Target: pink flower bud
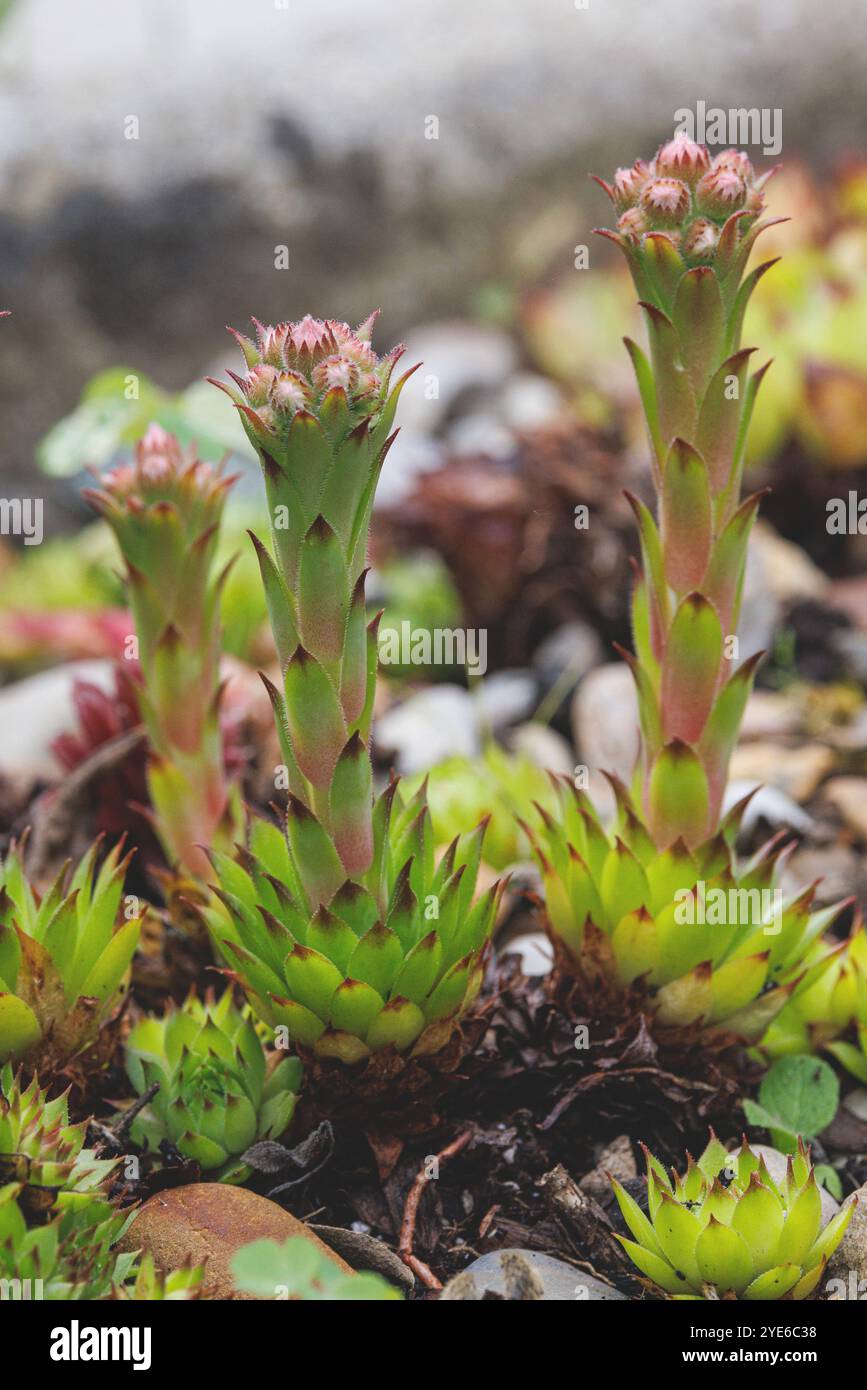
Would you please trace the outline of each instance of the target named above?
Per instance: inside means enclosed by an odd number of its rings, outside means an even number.
[[[253,367],[244,382],[243,389],[247,400],[251,406],[256,407],[267,404],[272,383],[278,375],[277,368],[267,363],[262,363]]]
[[[747,187],[740,175],[732,169],[724,168],[713,169],[702,177],[696,188],[696,207],[699,212],[716,219],[725,218],[743,207],[747,196]]]
[[[673,177],[681,180],[693,186],[711,166],[709,153],[706,147],[697,143],[682,133],[660,148],[653,162],[653,172],[658,177]]]
[[[315,367],[312,374],[312,381],[318,391],[325,392],[334,387],[341,387],[349,394],[357,387],[360,374],[358,365],[348,357],[333,356],[326,359]]]
[[[614,175],[613,190],[615,206],[619,212],[623,212],[634,207],[637,202],[643,187],[650,176],[650,168],[644,160],[637,159],[631,167],[618,169]]]
[[[708,261],[712,259],[719,239],[719,231],[715,224],[704,218],[698,218],[689,227],[684,238],[682,248],[684,256],[689,260],[696,261]]]
[[[617,225],[618,231],[625,235],[636,238],[649,230],[649,223],[643,211],[637,207],[628,208],[618,220]]]
[[[271,383],[268,400],[277,413],[288,412],[293,414],[299,410],[306,408],[310,401],[311,395],[309,385],[299,373],[288,371],[275,373]]]
[[[690,192],[686,184],[679,179],[671,178],[652,178],[644,186],[641,193],[640,204],[653,228],[677,227],[688,214],[690,206]]]
[[[748,187],[753,181],[755,176],[752,164],[745,152],[734,149],[728,149],[715,156],[712,167],[714,171],[725,169],[737,173]]]

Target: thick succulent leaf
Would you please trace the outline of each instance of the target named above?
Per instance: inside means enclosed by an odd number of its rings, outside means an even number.
[[[270,995],[269,1001],[272,1026],[283,1026],[292,1040],[304,1046],[312,1046],[325,1030],[325,1024],[318,1015],[297,1001],[276,995]]]
[[[629,1257],[645,1277],[664,1291],[677,1296],[689,1286],[685,1277],[678,1274],[664,1258],[636,1243],[616,1234],[615,1236]]]
[[[828,1223],[809,1250],[804,1263],[807,1268],[811,1268],[820,1261],[830,1258],[842,1239],[852,1217],[855,1207],[854,1203],[850,1200]]]
[[[435,929],[421,939],[410,951],[400,968],[394,981],[393,990],[395,995],[406,998],[421,1006],[433,988],[441,969],[442,949],[438,933]]]
[[[712,706],[719,678],[722,655],[723,635],[719,617],[713,605],[699,593],[691,593],[683,599],[676,610],[666,646],[662,669],[661,703],[664,735],[667,740],[679,739],[693,744],[700,738]]]
[[[343,973],[326,956],[308,947],[297,944],[287,956],[284,966],[284,972],[292,998],[323,1020],[328,1018],[332,996],[344,978]]]
[[[696,1215],[663,1191],[658,1211],[653,1220],[654,1229],[665,1257],[676,1271],[680,1271],[694,1287],[701,1282],[696,1256],[696,1246],[702,1227]]]
[[[0,993],[0,1061],[22,1056],[39,1041],[42,1035],[41,1028],[35,1014],[23,1000],[10,993]]]
[[[296,759],[305,777],[317,788],[328,788],[337,760],[347,740],[347,730],[334,684],[323,666],[304,647],[298,647],[289,662],[285,675],[286,714]]]
[[[821,1222],[821,1195],[813,1171],[808,1181],[790,1204],[775,1255],[775,1263],[788,1264],[804,1265],[807,1257],[819,1234]]]
[[[656,306],[642,301],[641,306],[646,316],[657,395],[661,441],[665,450],[675,437],[692,438],[697,415],[696,396],[689,374],[685,370],[681,355],[681,343],[676,329],[670,318]]]
[[[331,445],[325,432],[318,420],[308,412],[300,409],[293,418],[288,431],[284,453],[285,467],[282,471],[285,478],[290,478],[296,490],[305,530],[311,525],[320,511],[324,484],[332,464],[333,454]]]
[[[370,1025],[366,1038],[367,1044],[374,1052],[390,1046],[395,1047],[399,1053],[407,1049],[420,1035],[425,1025],[425,1017],[420,1008],[409,1000],[395,997],[388,1003]]]
[[[381,922],[377,922],[357,941],[347,967],[347,974],[372,986],[382,997],[387,999],[403,959],[403,950],[398,936]]]
[[[654,659],[661,660],[669,617],[669,593],[665,575],[664,562],[661,541],[655,520],[647,507],[630,492],[625,493],[636,517],[641,543],[643,571],[646,585],[650,628],[650,643]]]
[[[765,493],[760,492],[745,500],[729,520],[721,534],[714,544],[703,588],[705,594],[718,611],[726,635],[732,632],[737,623],[738,600],[746,558],[748,540],[759,505]]]
[[[663,1252],[651,1223],[634,1200],[616,1179],[610,1179],[623,1217],[632,1234],[642,1247],[664,1259]]]
[[[790,1295],[792,1301],[800,1301],[808,1298],[820,1283],[827,1267],[827,1259],[823,1258],[813,1269],[806,1272],[792,1290]]]
[[[737,1231],[744,1240],[751,1254],[755,1273],[761,1273],[773,1266],[785,1221],[782,1203],[776,1192],[762,1184],[757,1173],[752,1175],[749,1186],[740,1198],[732,1218],[732,1229]]]
[[[323,490],[321,508],[330,525],[340,538],[344,553],[349,560],[360,509],[367,492],[376,456],[371,444],[370,429],[367,421],[361,421],[336,449],[334,465],[328,476]]]
[[[688,271],[679,282],[671,317],[679,338],[681,359],[689,376],[696,398],[701,401],[711,377],[723,355],[725,336],[725,317],[717,276],[711,267],[698,266]]]
[[[450,967],[430,995],[425,1006],[425,1016],[428,1022],[448,1018],[462,1010],[466,997],[469,983],[474,967],[474,960],[470,957],[465,957]]]
[[[287,835],[293,859],[303,877],[304,888],[312,904],[327,903],[345,880],[345,872],[330,837],[304,803],[290,796],[288,800],[286,825]]]
[[[709,795],[706,775],[696,754],[686,743],[676,740],[666,745],[657,756],[651,769],[648,792],[648,809],[651,831],[662,849],[682,838],[688,847],[705,839],[708,817]]]
[[[81,994],[86,997],[95,998],[105,1004],[120,987],[129,967],[139,939],[141,927],[141,920],[137,918],[126,922],[118,929],[84,981]]]
[[[780,258],[775,257],[757,266],[745,277],[739,288],[729,315],[727,327],[727,340],[730,352],[736,350],[740,342],[744,317],[749,301],[756,286],[766,273],[777,264]]]
[[[709,1014],[712,1006],[712,967],[709,960],[698,965],[690,972],[663,985],[656,993],[656,1017],[662,1026],[683,1027],[706,1018]]]
[[[744,661],[728,679],[716,696],[699,741],[698,752],[707,773],[711,808],[719,807],[724,791],[729,759],[736,744],[743,715],[752,689],[757,667],[764,654],[758,653]]]
[[[336,764],[330,791],[330,816],[334,843],[347,875],[361,876],[369,869],[373,858],[372,791],[372,777],[369,753],[358,733],[354,733],[345,745]]]
[[[368,689],[368,625],[365,595],[365,583],[367,571],[363,571],[355,585],[349,607],[343,644],[343,653],[340,680],[340,695],[344,717],[348,729],[353,730],[358,727],[365,709]]]
[[[658,943],[654,921],[646,908],[642,907],[621,918],[613,930],[611,941],[612,949],[617,966],[618,979],[624,984],[629,984],[643,975],[651,975],[658,965]]]
[[[607,920],[614,924],[637,908],[647,904],[650,896],[646,874],[636,857],[618,837],[606,858],[601,877],[600,892]]]
[[[271,629],[273,634],[281,669],[284,672],[292,654],[298,645],[299,639],[295,615],[294,598],[270,553],[258,537],[251,530],[249,534],[255,549],[261,575]]]
[[[709,1018],[711,1022],[719,1022],[745,1008],[750,1002],[761,994],[768,972],[768,952],[736,959],[716,968],[711,981],[712,995],[712,1005]]]
[[[696,1241],[696,1260],[702,1281],[714,1286],[722,1293],[732,1290],[739,1295],[752,1279],[754,1274],[752,1258],[744,1241],[737,1231],[712,1216]]]
[[[346,564],[338,537],[321,514],[316,519],[305,536],[301,549],[297,586],[298,622],[303,649],[312,654],[330,672],[336,674],[341,662],[350,595]]]
[[[379,918],[379,910],[376,902],[369,892],[361,885],[348,879],[329,902],[329,910],[343,919],[352,929],[356,937],[361,937],[370,929]]]
[[[345,973],[348,963],[357,943],[357,937],[349,925],[341,918],[320,905],[310,921],[306,936],[306,945],[326,957],[335,964],[340,971]]]
[[[356,1034],[363,1038],[375,1017],[380,1013],[386,1002],[383,996],[370,985],[360,980],[346,978],[332,996],[330,1008],[330,1022],[334,1029]]]
[[[684,594],[700,585],[709,561],[712,530],[712,508],[707,467],[701,454],[682,439],[674,439],[666,459],[662,483],[661,504],[661,536],[665,573],[668,582],[677,593]]]
[[[757,1301],[780,1300],[796,1286],[800,1279],[802,1271],[798,1265],[788,1264],[769,1269],[752,1281],[742,1293],[742,1299],[749,1301]]]
[[[721,493],[733,483],[732,471],[736,458],[735,451],[746,392],[746,376],[750,357],[755,349],[745,349],[726,359],[718,368],[711,379],[701,404],[696,437],[697,448],[708,467],[710,489],[715,496]]]
[[[624,343],[630,355],[647,424],[652,449],[655,473],[660,477],[665,456],[665,450],[662,439],[656,397],[656,388],[650,364],[639,346],[631,338],[625,338]]]
[[[663,232],[650,232],[643,237],[641,247],[644,268],[656,292],[655,297],[661,307],[670,313],[670,308],[676,298],[677,290],[686,269],[686,265],[672,239]]]

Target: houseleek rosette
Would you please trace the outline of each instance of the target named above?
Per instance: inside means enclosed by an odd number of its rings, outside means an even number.
[[[126,1068],[132,1084],[141,1096],[156,1082],[159,1090],[133,1120],[130,1137],[155,1152],[166,1142],[222,1180],[240,1182],[249,1173],[239,1158],[256,1140],[279,1139],[289,1127],[294,1111],[302,1066],[295,1057],[268,1058],[247,1010],[236,1008],[229,988],[218,1001],[190,996],[181,1008],[171,1008],[163,1018],[146,1017],[132,1029],[126,1045]]]
[[[0,1279],[9,1280],[13,1296],[41,1297],[51,1300],[97,1299],[108,1296],[114,1284],[124,1282],[133,1266],[135,1256],[113,1254],[112,1247],[126,1228],[127,1218],[107,1196],[106,1183],[119,1160],[100,1160],[84,1147],[87,1124],[69,1125],[65,1095],[50,1102],[35,1080],[25,1087],[8,1064],[0,1073]]]
[[[840,904],[813,911],[816,886],[784,896],[778,886],[788,850],[771,841],[745,862],[739,859],[733,846],[748,797],[731,810],[715,836],[690,850],[681,838],[663,850],[656,845],[625,785],[611,778],[619,804],[614,827],[604,828],[587,796],[559,778],[560,814],[554,817],[537,805],[540,829],[527,825],[544,883],[548,924],[561,965],[594,995],[597,1007],[634,987],[660,1026],[669,1028],[703,1024],[755,1043],[788,1002],[807,992],[832,964],[833,951],[811,949],[837,915]]]
[[[815,982],[797,993],[776,1018],[761,1040],[762,1051],[770,1056],[813,1052],[835,1039],[857,1022],[867,1023],[867,933],[859,913],[851,933],[843,943],[821,938],[812,945],[804,963],[811,969],[823,961],[824,966]]]
[[[269,682],[289,791],[285,835],[263,821],[252,824],[248,848],[235,858],[212,855],[225,912],[205,910],[214,940],[260,1016],[321,1057],[356,1063],[388,1050],[389,1056],[438,1052],[452,1039],[459,1018],[477,993],[499,893],[495,888],[473,903],[483,827],[452,846],[437,866],[424,788],[407,800],[393,783],[373,805],[369,744],[377,666],[376,619],[368,625],[364,591],[368,529],[377,481],[390,444],[398,399],[410,372],[391,382],[402,348],[380,359],[369,344],[375,315],[354,332],[344,323],[311,319],[269,327],[256,323],[256,341],[237,335],[248,371],[226,387],[262,464],[272,524],[273,554],[254,537],[282,674],[281,689]]]
[[[125,872],[129,857],[122,859],[122,846],[115,846],[97,871],[100,844],[97,840],[70,876],[70,865],[65,866],[49,889],[41,896],[31,886],[24,871],[23,850],[12,845],[0,870],[0,1060],[26,1057],[29,1064],[44,1068],[59,1066],[96,1040],[99,1030],[116,1016],[126,990],[131,960],[139,939],[142,918],[137,915],[118,921]]]
[[[660,1023],[719,1023],[754,1039],[794,993],[813,984],[828,963],[824,957],[808,969],[803,957],[835,912],[810,913],[813,889],[781,903],[776,897],[780,852],[772,845],[744,865],[732,853],[738,815],[719,823],[727,769],[760,654],[734,666],[735,640],[749,536],[760,498],[740,499],[745,440],[763,369],[748,375],[752,349],[741,347],[741,325],[751,291],[773,261],[744,274],[753,245],[768,221],[761,221],[763,178],[757,178],[746,155],[727,150],[712,160],[705,148],[681,137],[661,148],[653,161],[618,170],[612,185],[603,184],[619,215],[616,230],[604,231],[626,257],[647,323],[651,357],[627,339],[648,426],[658,515],[630,494],[642,544],[631,609],[635,654],[623,652],[636,682],[642,746],[631,790],[617,786],[617,821],[610,832],[603,830],[587,798],[563,788],[564,812],[557,820],[542,810],[533,832],[545,883],[549,924],[562,965],[590,984],[602,978],[615,992],[633,984],[651,990]],[[714,910],[705,915],[702,902],[716,889]]]
[[[134,462],[109,471],[84,495],[112,527],[125,563],[127,587],[138,637],[141,683],[136,695],[151,747],[147,778],[155,828],[170,863],[200,878],[209,871],[201,845],[230,844],[240,822],[237,794],[226,777],[220,721],[220,596],[231,565],[214,573],[214,558],[226,494],[233,481],[181,448],[174,438],[154,424],[136,447]]]
[[[668,1174],[658,1161],[646,1151],[649,1218],[616,1180],[611,1179],[619,1206],[633,1239],[616,1236],[634,1264],[655,1286],[677,1300],[740,1299],[749,1301],[804,1300],[815,1290],[852,1217],[853,1206],[850,1202],[822,1228],[821,1194],[802,1140],[796,1155],[789,1157],[785,1178],[774,1182],[762,1158],[752,1153],[745,1139],[738,1155],[730,1156],[714,1135],[696,1164],[689,1155],[685,1175]]]

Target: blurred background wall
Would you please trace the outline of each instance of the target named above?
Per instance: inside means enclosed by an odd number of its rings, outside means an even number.
[[[254,313],[272,320],[305,312],[353,318],[380,304],[389,341],[433,316],[469,312],[487,286],[522,283],[560,271],[603,211],[604,202],[585,176],[651,151],[671,130],[676,109],[696,104],[782,108],[784,159],[794,153],[816,164],[857,146],[867,117],[867,17],[863,0],[715,0],[589,0],[586,10],[569,0],[138,0],[11,0],[0,26],[0,306],[14,310],[15,330],[0,335],[1,464],[8,477],[27,476],[36,440],[75,403],[89,375],[110,364],[128,362],[170,389],[183,387],[226,350],[223,325]],[[287,247],[288,269],[274,266],[280,246]]]

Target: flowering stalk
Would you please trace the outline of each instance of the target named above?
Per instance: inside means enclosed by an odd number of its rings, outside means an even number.
[[[627,655],[637,686],[642,732],[641,801],[654,842],[663,850],[681,837],[691,848],[716,831],[729,761],[759,657],[755,655],[730,674],[731,640],[736,631],[749,535],[762,494],[740,501],[745,442],[755,398],[766,367],[749,376],[752,348],[741,347],[741,328],[750,293],[775,261],[768,261],[743,277],[755,239],[771,220],[759,221],[767,175],[757,178],[746,155],[730,149],[712,160],[705,148],[682,136],[662,147],[653,161],[618,170],[612,185],[602,184],[619,214],[616,231],[604,231],[626,257],[647,323],[650,361],[635,342],[626,339],[648,424],[658,518],[630,494],[640,533],[642,561],[633,596],[634,657]]]
[[[613,834],[604,829],[587,797],[563,781],[559,818],[537,806],[542,825],[532,832],[545,886],[549,926],[562,964],[601,997],[600,981],[619,998],[627,987],[649,995],[661,1025],[717,1024],[746,1039],[757,1039],[790,998],[812,986],[833,960],[830,952],[806,961],[812,944],[836,912],[812,913],[813,888],[785,899],[777,886],[783,850],[772,841],[745,865],[738,862],[733,845],[746,801],[719,820],[727,770],[760,653],[730,672],[749,535],[761,495],[740,500],[745,439],[763,370],[747,375],[752,349],[740,347],[741,327],[749,295],[772,261],[744,275],[751,249],[761,231],[762,185],[745,154],[727,150],[712,161],[705,148],[683,137],[663,146],[649,165],[640,159],[604,187],[619,214],[616,230],[603,232],[625,253],[647,323],[651,358],[628,339],[650,438],[658,517],[630,494],[640,533],[642,563],[637,573],[632,610],[635,655],[624,652],[636,683],[642,736],[640,757],[631,791],[613,778],[618,810]]]
[[[268,822],[255,822],[239,862],[213,855],[226,913],[206,912],[216,942],[260,1016],[321,1056],[359,1063],[377,1052],[439,1052],[481,983],[482,959],[499,896],[495,889],[472,903],[484,827],[462,839],[435,866],[433,834],[423,788],[406,802],[394,782],[373,805],[369,743],[377,668],[376,620],[367,624],[364,588],[368,531],[377,480],[390,443],[398,399],[411,371],[391,383],[401,348],[379,359],[370,344],[374,315],[354,332],[344,323],[311,319],[269,327],[256,323],[256,342],[236,333],[248,371],[222,387],[233,401],[262,464],[272,522],[274,554],[254,536],[282,675],[282,690],[266,681],[275,711],[289,791],[285,838]]]
[[[201,845],[229,844],[240,821],[237,796],[226,777],[219,717],[222,688],[220,681],[220,596],[230,566],[213,576],[213,562],[226,493],[233,482],[191,454],[185,454],[174,438],[154,424],[136,448],[134,463],[111,470],[85,496],[113,529],[126,565],[126,579],[138,637],[141,681],[137,697],[152,749],[147,775],[155,827],[168,859],[201,879],[209,870]]]

